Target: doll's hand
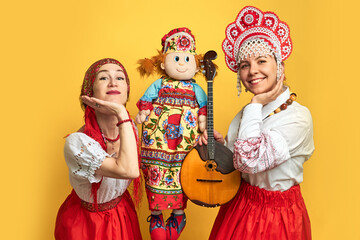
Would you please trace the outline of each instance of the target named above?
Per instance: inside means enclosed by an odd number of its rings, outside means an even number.
[[[146,119],[146,117],[150,115],[150,110],[143,110],[139,111],[139,112],[135,118],[135,122],[138,124],[142,124]]]
[[[198,118],[199,128],[200,132],[204,132],[206,128],[206,116],[204,115],[200,115]]]

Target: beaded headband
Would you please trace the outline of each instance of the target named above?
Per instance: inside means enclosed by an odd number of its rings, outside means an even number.
[[[196,50],[195,43],[195,38],[192,34],[191,32],[192,31],[187,28],[177,28],[172,30],[162,38],[162,51],[165,55],[165,53],[174,52],[183,52],[192,54],[196,55],[195,50]]]
[[[292,42],[290,36],[290,31],[288,25],[284,22],[280,21],[277,15],[272,12],[264,12],[252,6],[247,6],[240,11],[234,22],[229,24],[226,29],[226,37],[222,44],[222,48],[225,54],[225,60],[228,67],[231,71],[238,72],[238,88],[241,86],[240,83],[238,68],[239,68],[239,62],[244,59],[251,56],[264,55],[264,56],[271,55],[275,57],[277,64],[277,77],[279,80],[281,73],[281,62],[288,58],[292,50]],[[239,88],[239,93],[242,91]]]

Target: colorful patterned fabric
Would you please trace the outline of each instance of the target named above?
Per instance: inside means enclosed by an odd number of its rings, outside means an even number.
[[[150,85],[144,94],[140,99],[137,104],[139,111],[144,110],[153,110],[152,102],[159,97],[159,94],[162,87],[163,77],[157,80]],[[203,115],[207,115],[207,110],[206,112],[207,104],[207,96],[203,89],[202,90],[201,86],[196,83],[195,80],[191,80],[187,83],[183,81],[183,84],[192,85],[192,88],[195,93],[197,103],[198,103],[200,109],[205,109],[205,111],[201,114]]]
[[[165,53],[176,52],[185,52],[191,54],[196,54],[195,38],[190,29],[184,27],[182,28],[177,28],[170,31],[170,32],[163,36],[162,41],[162,47],[163,45],[162,51],[165,55]]]
[[[141,151],[142,167],[144,174],[149,205],[150,210],[177,209],[185,209],[187,199],[182,191],[179,178],[182,162],[186,155],[193,147],[199,137],[198,125],[197,121],[199,106],[196,100],[193,84],[190,84],[193,80],[179,81],[168,78],[163,78],[161,87],[158,98],[153,103],[153,110],[147,119],[143,124],[142,147]]]

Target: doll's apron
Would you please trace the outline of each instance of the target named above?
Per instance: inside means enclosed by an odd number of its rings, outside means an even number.
[[[141,151],[142,167],[145,179],[146,190],[149,203],[150,210],[176,209],[185,209],[187,199],[182,190],[179,177],[183,160],[199,138],[198,125],[198,112],[199,108],[193,87],[192,80],[180,81],[167,78],[163,78],[161,87],[158,98],[153,103],[154,108],[149,116],[143,124],[142,147]]]

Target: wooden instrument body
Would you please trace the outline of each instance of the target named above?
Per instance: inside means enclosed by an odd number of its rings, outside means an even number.
[[[188,153],[183,162],[180,174],[180,179],[183,191],[191,201],[201,206],[212,207],[223,205],[232,199],[236,194],[239,188],[241,177],[240,172],[233,167],[233,153],[227,148],[214,140],[213,121],[213,80],[217,70],[211,60],[215,60],[218,54],[214,51],[208,51],[204,57],[205,74],[207,81],[208,89],[207,120],[208,146],[200,146],[198,145]]]
[[[234,169],[233,164],[233,155],[231,151],[221,144],[216,142],[215,145],[215,163],[217,167],[208,165],[214,162],[209,162],[207,154],[208,148],[204,145],[200,146],[198,145],[189,152],[183,162],[180,178],[183,191],[191,201],[198,205],[208,207],[216,207],[224,204],[231,200],[236,194],[239,188],[241,179],[240,172]]]

